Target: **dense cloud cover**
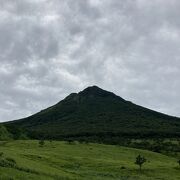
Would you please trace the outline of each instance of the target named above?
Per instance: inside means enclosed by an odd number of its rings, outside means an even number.
[[[177,116],[180,116],[180,28],[180,0],[108,0],[65,0],[1,0],[0,5],[0,117],[0,121],[11,120],[30,115],[59,101],[71,92],[77,92],[90,85],[97,85],[105,89],[112,91],[126,99],[155,110]]]

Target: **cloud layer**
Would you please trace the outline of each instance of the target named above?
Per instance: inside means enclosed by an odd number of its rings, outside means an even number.
[[[130,100],[138,104],[169,114],[176,116],[180,116],[180,25],[180,1],[176,0],[126,0],[116,0],[112,1],[106,0],[65,0],[54,0],[50,1],[46,0],[1,0],[0,7],[0,99],[0,121],[16,119],[30,115],[59,101],[71,92],[76,92],[81,90],[87,86],[95,84],[105,89],[112,91],[126,99]]]

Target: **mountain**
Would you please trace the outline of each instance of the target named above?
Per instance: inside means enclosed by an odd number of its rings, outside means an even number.
[[[32,138],[64,139],[70,138],[77,139],[88,139],[94,141],[101,141],[116,139],[115,141],[122,137],[129,137],[133,138],[140,137],[180,137],[180,118],[169,116],[137,105],[125,100],[111,92],[106,91],[96,86],[92,86],[78,93],[73,93],[68,96],[57,104],[29,117],[23,119],[5,123],[5,125],[10,132],[14,129],[19,128],[26,131]]]

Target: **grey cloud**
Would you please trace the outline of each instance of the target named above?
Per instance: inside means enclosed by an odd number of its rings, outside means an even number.
[[[179,93],[180,89],[180,30],[179,12],[180,4],[179,0],[154,0],[150,1],[146,0],[116,0],[112,1],[104,0],[79,0],[75,1],[71,0],[64,1],[54,0],[50,1],[44,0],[26,0],[22,1],[18,0],[2,0],[0,4],[0,86],[0,121],[16,119],[32,114],[57,102],[70,93],[79,91],[89,85],[95,84],[112,91],[121,96],[136,103],[171,115],[180,116],[180,97]]]

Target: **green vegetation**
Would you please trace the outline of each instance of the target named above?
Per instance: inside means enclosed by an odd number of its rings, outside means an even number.
[[[176,180],[180,179],[180,168],[177,162],[177,158],[172,157],[148,151],[112,145],[105,145],[99,144],[71,142],[45,141],[43,148],[39,146],[39,141],[26,140],[9,142],[1,141],[0,144],[0,179],[5,180],[22,180],[26,179],[37,180],[62,180],[89,180],[87,179],[96,180],[144,180]],[[147,157],[147,160],[140,173],[137,166],[134,162],[139,153],[141,156]]]
[[[6,123],[4,123],[10,132],[15,135],[16,139],[23,138],[19,135],[20,129],[29,132],[29,137],[37,139],[45,138],[46,139],[67,140],[69,139],[73,140],[94,142],[112,144],[118,144],[122,137],[127,138],[155,138],[180,137],[180,118],[176,118],[153,111],[134,104],[121,98],[110,92],[101,89],[95,86],[86,89],[79,93],[73,93],[57,104],[34,115],[30,117],[23,119]]]
[[[0,124],[0,140],[8,140],[12,139],[12,134],[8,132],[8,131],[5,126],[4,126]]]
[[[132,147],[134,148],[150,150],[151,151],[164,154],[170,156],[179,157],[180,159],[180,140],[179,138],[169,139],[160,139],[157,138],[153,139],[123,139],[118,143],[122,146]]]
[[[24,140],[27,139],[28,139],[26,132],[26,130],[18,126],[14,125],[12,126],[5,126],[9,134],[10,133],[11,134],[11,138],[15,140],[20,139]]]

